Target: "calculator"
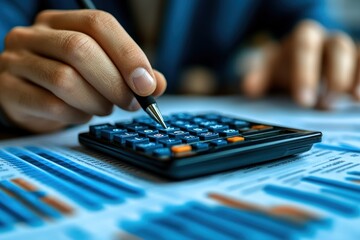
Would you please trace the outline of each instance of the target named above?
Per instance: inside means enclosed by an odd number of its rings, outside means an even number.
[[[301,153],[310,150],[313,144],[321,141],[322,133],[317,131],[311,131],[271,125],[247,120],[218,113],[207,113],[197,114],[180,112],[163,117],[168,127],[164,128],[154,120],[147,116],[136,117],[130,120],[111,123],[106,123],[89,126],[89,132],[79,133],[79,142],[83,145],[112,156],[120,160],[146,169],[166,177],[174,179],[184,179],[228,170],[277,159],[283,158],[287,156]]]

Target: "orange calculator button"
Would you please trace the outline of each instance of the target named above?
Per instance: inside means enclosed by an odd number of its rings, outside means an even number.
[[[231,137],[227,138],[227,141],[231,143],[242,141],[246,140],[243,138],[245,137],[236,136],[235,137]]]
[[[178,145],[171,147],[172,152],[177,153],[188,152],[192,150],[191,146],[189,145]]]
[[[273,127],[265,125],[254,125],[250,128],[254,130],[259,130],[272,129]]]

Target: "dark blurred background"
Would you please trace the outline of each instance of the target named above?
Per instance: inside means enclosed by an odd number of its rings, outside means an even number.
[[[332,16],[340,22],[344,24],[349,30],[351,35],[359,42],[360,40],[360,0],[328,0],[329,2],[330,7]]]

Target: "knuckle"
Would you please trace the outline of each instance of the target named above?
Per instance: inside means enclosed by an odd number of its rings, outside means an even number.
[[[27,33],[26,28],[24,27],[13,27],[6,36],[4,41],[5,45],[5,48],[9,47],[17,43],[19,40],[24,38]]]
[[[37,15],[35,19],[35,21],[36,23],[41,22],[47,22],[50,17],[52,16],[52,12],[54,11],[51,10],[44,10],[39,13]]]
[[[135,65],[141,65],[142,63],[142,59],[146,59],[143,52],[140,49],[131,39],[129,39],[121,44],[119,48],[119,52],[121,57],[126,60],[133,63]]]
[[[93,51],[94,47],[92,40],[90,37],[84,34],[80,33],[70,33],[62,39],[61,47],[64,53],[65,54],[69,56],[70,58],[74,58],[76,60],[80,60],[85,58],[90,55]]]
[[[33,102],[33,98],[32,95],[28,94],[17,94],[17,98],[16,100],[18,101],[16,101],[19,106],[28,106],[29,104],[29,103]]]
[[[10,64],[17,60],[17,58],[16,54],[6,51],[0,54],[0,72],[8,71],[9,70],[8,68]]]
[[[44,111],[51,115],[52,116],[61,119],[62,116],[66,115],[68,108],[66,104],[62,101],[54,96],[47,99],[43,104]]]
[[[75,87],[74,82],[76,81],[73,81],[76,74],[75,70],[72,68],[68,66],[60,66],[62,67],[58,67],[53,71],[51,76],[52,78],[52,83],[58,91],[69,93],[73,92],[75,90],[74,87]]]
[[[12,79],[7,76],[9,76],[8,73],[5,73],[1,72],[0,75],[0,89],[1,93],[5,93],[10,91],[8,90],[12,88],[14,84],[13,83],[11,80]],[[0,98],[5,97],[5,94],[0,94]]]
[[[87,28],[90,29],[90,32],[97,32],[105,28],[109,28],[112,29],[115,23],[117,25],[117,21],[114,16],[113,16],[109,13],[102,11],[97,10],[95,11],[90,11],[88,15],[87,13],[85,16],[84,23]]]

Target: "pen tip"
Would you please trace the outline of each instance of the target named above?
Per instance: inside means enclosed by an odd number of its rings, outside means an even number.
[[[150,105],[146,108],[146,112],[154,119],[166,129],[167,127],[167,126],[156,104],[152,104]]]

